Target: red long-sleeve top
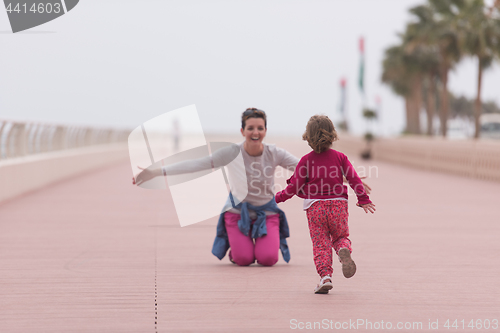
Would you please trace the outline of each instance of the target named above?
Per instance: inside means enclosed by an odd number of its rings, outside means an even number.
[[[343,175],[345,177],[356,194],[360,205],[371,203],[370,199],[365,190],[361,180],[345,154],[332,149],[329,149],[319,154],[313,151],[303,156],[298,163],[293,175],[287,181],[287,187],[275,195],[275,199],[277,203],[283,202],[289,199],[295,195],[305,199],[317,199],[348,198],[348,190],[346,185],[343,185]]]

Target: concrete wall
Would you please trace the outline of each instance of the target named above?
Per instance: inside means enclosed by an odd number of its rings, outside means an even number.
[[[437,171],[456,174],[464,176],[487,180],[500,181],[500,141],[484,140],[451,141],[440,138],[429,138],[407,137],[409,138],[391,139],[393,140],[382,139],[377,142],[374,147],[374,155],[376,159],[419,168],[432,171]]]
[[[0,202],[13,198],[27,192],[35,190],[57,181],[61,180],[114,163],[121,161],[127,161],[128,157],[128,149],[126,143],[115,143],[111,144],[104,144],[72,149],[51,152],[24,156],[0,161]]]
[[[494,181],[500,181],[500,141],[496,140],[445,140],[441,138],[434,138],[410,136],[398,138],[381,138],[373,142],[373,159],[408,166],[431,171],[435,171],[455,174],[475,178]],[[359,155],[366,145],[362,138],[341,135],[341,140],[335,144],[338,149]]]

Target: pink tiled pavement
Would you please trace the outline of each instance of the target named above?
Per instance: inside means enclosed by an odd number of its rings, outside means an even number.
[[[447,319],[465,321],[465,332],[471,319],[500,319],[500,287],[497,281],[500,274],[499,203],[500,184],[405,168],[374,161],[364,165],[378,168],[378,178],[373,174],[368,183],[374,188],[371,197],[377,207],[376,215],[367,215],[355,206],[355,200],[350,200],[350,225],[354,259],[359,267],[356,275],[348,280],[342,276],[338,262],[334,264],[333,290],[327,295],[314,295],[313,290],[318,280],[313,263],[311,246],[301,200],[295,198],[281,205],[287,214],[291,230],[290,246],[292,259],[288,265],[282,259],[273,267],[238,267],[229,263],[227,257],[220,261],[210,253],[215,231],[216,218],[180,229],[168,191],[140,189],[130,185],[130,168],[125,158],[123,163],[59,183],[0,205],[0,332],[275,332],[302,331],[293,324],[324,321],[335,325],[363,320],[372,322],[372,330],[361,325],[357,331],[375,331],[376,324],[422,322],[422,328],[401,331],[448,331],[442,327]],[[279,141],[278,145],[299,156],[309,150],[303,142]],[[439,330],[429,330],[429,321],[439,323]],[[357,167],[362,165],[357,157],[351,155]]]

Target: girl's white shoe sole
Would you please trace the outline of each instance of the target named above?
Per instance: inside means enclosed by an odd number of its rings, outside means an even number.
[[[342,269],[343,275],[347,278],[349,278],[353,276],[356,272],[356,266],[353,260],[352,260],[350,251],[346,248],[343,248],[339,250],[338,255],[342,264]]]

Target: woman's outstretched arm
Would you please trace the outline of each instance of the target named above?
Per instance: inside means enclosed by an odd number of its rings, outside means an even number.
[[[167,165],[162,167],[150,168],[147,169],[139,167],[143,171],[134,177],[133,178],[133,184],[141,185],[142,183],[159,176],[170,176],[191,173],[222,167],[230,163],[239,153],[239,146],[233,144],[233,145],[219,149],[211,155],[196,159],[193,159]]]
[[[275,152],[278,163],[276,164],[288,170],[293,171],[294,171],[299,161],[299,159],[295,156],[284,149],[277,147],[275,147]]]
[[[138,186],[145,182],[150,180],[158,176],[159,176],[163,175],[162,168],[146,169],[139,166],[137,167],[142,170],[139,174],[135,175],[132,179],[132,183],[138,185]]]

